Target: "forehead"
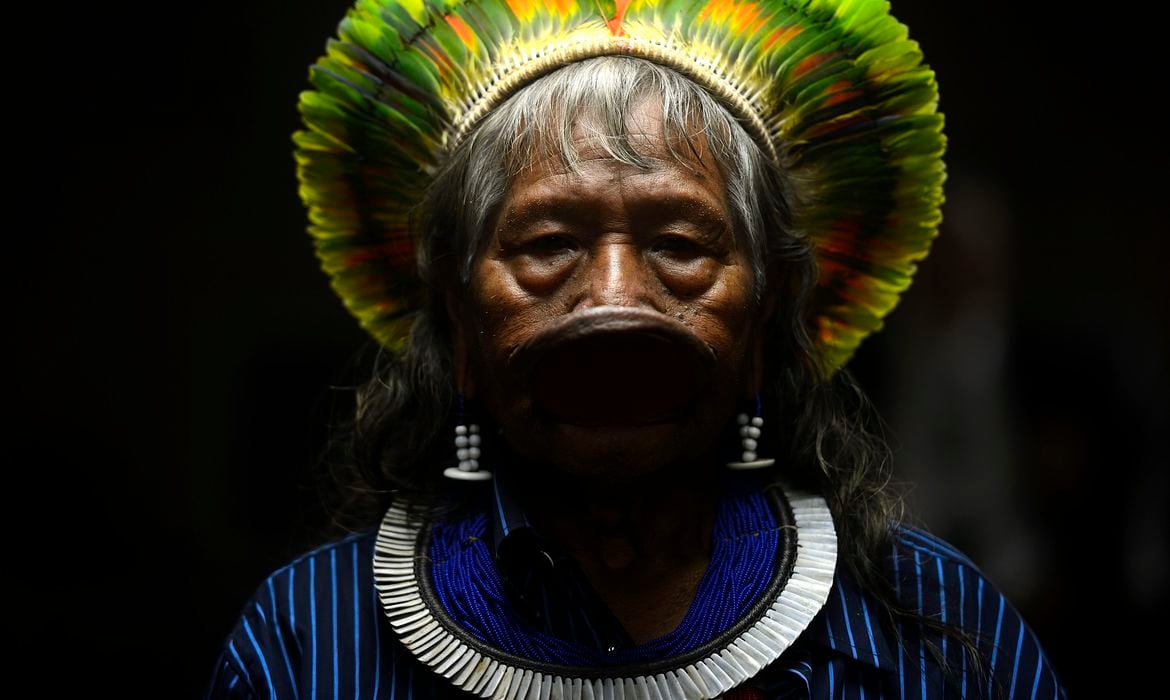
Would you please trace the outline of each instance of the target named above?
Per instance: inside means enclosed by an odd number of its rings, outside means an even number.
[[[534,157],[510,182],[497,223],[509,228],[549,218],[594,219],[621,210],[630,215],[691,218],[727,226],[726,183],[712,156],[702,133],[670,134],[663,124],[660,106],[653,100],[643,100],[628,112],[621,130],[605,129],[596,117],[586,115],[573,124],[564,143],[557,149],[538,149]]]
[[[643,96],[631,103],[629,108],[623,112],[599,109],[587,110],[560,127],[546,122],[531,130],[527,138],[523,138],[511,158],[513,177],[534,169],[545,174],[578,172],[578,165],[592,161],[610,161],[648,171],[680,166],[684,169],[709,173],[722,179],[719,165],[711,151],[706,133],[693,119],[686,123],[664,120],[661,99],[655,96]]]
[[[567,194],[585,195],[605,193],[605,188],[617,187],[626,194],[637,192],[648,196],[694,194],[690,199],[709,199],[711,204],[722,205],[727,184],[702,131],[697,129],[676,130],[663,121],[661,105],[657,98],[642,98],[621,116],[621,123],[609,123],[596,112],[585,112],[557,137],[542,129],[543,142],[530,148],[510,179],[505,203],[515,208],[518,193],[547,195],[567,190]],[[603,187],[603,192],[591,192],[590,187]]]

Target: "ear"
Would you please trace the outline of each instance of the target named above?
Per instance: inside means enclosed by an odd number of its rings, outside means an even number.
[[[456,388],[469,398],[474,398],[475,389],[469,366],[468,330],[465,318],[464,308],[455,290],[448,289],[445,296],[447,314],[449,319],[453,343],[453,367],[455,375]]]

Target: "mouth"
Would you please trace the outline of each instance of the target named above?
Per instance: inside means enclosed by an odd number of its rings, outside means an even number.
[[[715,352],[682,323],[657,312],[629,307],[597,307],[567,315],[547,326],[516,350],[511,364],[538,413],[555,422],[585,428],[634,429],[651,427],[682,420],[692,413],[712,377],[716,362]]]

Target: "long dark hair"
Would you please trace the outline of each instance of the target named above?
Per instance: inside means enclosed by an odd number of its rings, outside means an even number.
[[[793,209],[806,205],[782,165],[767,160],[729,114],[698,87],[665,68],[629,57],[606,57],[571,65],[539,80],[496,110],[444,163],[417,215],[417,247],[424,299],[414,316],[409,340],[403,352],[378,351],[367,369],[369,380],[353,387],[354,411],[336,426],[324,459],[322,491],[331,526],[325,536],[374,526],[395,497],[424,510],[451,504],[438,466],[449,460],[454,390],[452,338],[446,307],[446,289],[459,289],[483,232],[516,169],[532,159],[534,149],[551,147],[554,155],[566,156],[567,130],[533,141],[531,126],[550,109],[554,114],[544,122],[565,124],[591,104],[581,102],[597,92],[598,68],[613,72],[611,83],[623,92],[596,109],[611,109],[608,127],[615,157],[637,162],[620,117],[632,99],[672,91],[665,104],[691,105],[692,112],[664,119],[669,131],[699,124],[713,141],[729,184],[729,193],[745,243],[753,251],[760,295],[771,293],[781,300],[766,329],[763,401],[769,442],[789,484],[821,494],[827,501],[837,527],[839,556],[857,582],[877,599],[893,630],[897,621],[911,622],[957,641],[967,650],[973,670],[982,666],[978,647],[960,629],[913,610],[898,600],[885,567],[902,514],[901,500],[891,481],[892,454],[882,419],[848,370],[823,367],[811,333],[810,313],[817,291],[817,265],[811,241],[793,226]],[[581,90],[581,78],[573,72],[590,71],[589,91]],[[945,659],[932,648],[944,669]]]

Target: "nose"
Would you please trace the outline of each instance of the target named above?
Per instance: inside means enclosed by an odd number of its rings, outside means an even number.
[[[586,288],[576,308],[582,309],[600,306],[652,307],[649,291],[651,287],[647,276],[648,272],[637,245],[628,241],[598,242],[594,252],[590,257],[585,277]]]

